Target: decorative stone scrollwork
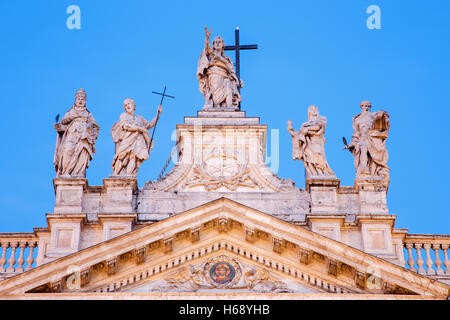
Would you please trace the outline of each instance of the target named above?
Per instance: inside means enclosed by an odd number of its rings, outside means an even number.
[[[307,265],[309,264],[311,259],[311,255],[309,250],[301,249],[300,250],[300,263],[305,264],[303,265]]]
[[[320,262],[324,262],[325,260],[325,256],[316,252],[313,252],[312,257],[315,260]]]
[[[59,281],[55,281],[51,283],[50,284],[50,288],[51,292],[55,293],[59,293],[62,292],[63,286],[62,280],[57,280]]]
[[[169,238],[164,240],[164,253],[168,253],[172,251],[173,249],[173,238]]]
[[[256,237],[255,230],[254,230],[250,228],[246,228],[245,230],[246,238],[245,238],[247,242],[253,243],[256,239]]]
[[[159,241],[155,241],[149,244],[149,249],[152,250],[157,249],[161,247],[161,241],[157,240]]]
[[[136,264],[140,264],[144,262],[145,260],[146,251],[146,247],[141,247],[143,248],[136,249],[135,254],[136,260]]]
[[[293,292],[292,290],[288,289],[285,283],[279,280],[274,277],[265,269],[261,268],[251,269],[247,270],[244,277],[248,289],[253,292],[270,292],[274,293],[289,292]]]
[[[353,276],[355,271],[353,267],[349,266],[349,265],[344,263],[340,263],[340,269],[343,274],[347,274],[348,275]]]
[[[383,285],[383,293],[388,294],[393,294],[394,290],[394,286],[391,284],[384,282]]]
[[[228,232],[229,230],[229,220],[226,218],[220,218],[219,221],[218,225],[219,227],[219,232],[221,233]]]
[[[246,161],[242,161],[238,156],[233,154],[224,152],[222,149],[214,149],[211,153],[201,164],[193,168],[194,175],[184,184],[184,188],[194,188],[202,185],[206,191],[212,191],[224,187],[231,191],[236,191],[239,187],[252,188],[260,187],[259,183],[251,175],[250,170]]]
[[[282,250],[282,245],[283,241],[282,240],[277,238],[273,238],[272,240],[273,244],[273,251],[279,254],[281,254]]]
[[[91,271],[93,269],[89,268],[85,270],[82,270],[80,273],[80,282],[81,286],[83,286],[87,285],[90,281]]]
[[[187,230],[183,230],[185,231],[178,232],[175,236],[176,240],[182,240],[188,237],[189,235],[189,231]]]
[[[194,243],[199,241],[200,239],[200,227],[196,227],[191,229],[191,242]]]
[[[112,275],[116,273],[117,271],[117,267],[118,261],[117,257],[106,262],[107,269],[107,273],[108,275]]]
[[[366,277],[364,273],[357,271],[355,273],[355,283],[359,288],[364,289],[366,286]]]
[[[337,276],[338,274],[338,263],[334,261],[330,260],[329,259],[327,267],[328,269],[328,274],[330,274],[334,276]]]
[[[163,283],[153,287],[152,291],[163,292],[173,291],[180,292],[196,292],[200,289],[204,289],[216,290],[220,289],[225,290],[248,290],[251,292],[269,292],[273,293],[284,292],[294,292],[288,289],[286,283],[273,276],[269,271],[263,268],[248,267],[243,275],[243,268],[238,260],[224,255],[220,255],[209,260],[198,266],[185,266],[180,268],[165,278]]]
[[[185,266],[172,273],[168,277],[164,279],[165,283],[159,285],[152,289],[152,291],[161,292],[173,291],[184,292],[196,292],[202,285],[202,277],[201,270],[194,267]]]

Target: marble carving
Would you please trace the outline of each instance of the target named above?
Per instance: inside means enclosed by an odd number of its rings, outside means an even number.
[[[388,179],[389,175],[389,169],[387,165],[388,157],[388,153],[386,149],[385,143],[388,136],[390,126],[389,115],[386,111],[371,112],[371,103],[368,101],[362,101],[360,105],[362,112],[353,118],[353,128],[354,132],[350,143],[345,148],[349,150],[354,156],[354,163],[356,171],[356,175],[357,179],[371,177]]]
[[[327,122],[326,117],[319,115],[317,106],[310,106],[308,110],[308,121],[302,124],[302,125],[298,132],[293,129],[291,120],[288,121],[288,130],[292,137],[293,147],[293,160],[303,160],[307,178],[316,177],[336,177],[327,162],[324,149],[325,139],[324,135]]]
[[[199,82],[199,88],[204,97],[205,103],[203,110],[236,110],[238,109],[241,98],[238,88],[243,86],[242,80],[240,84],[235,73],[233,64],[230,58],[224,54],[224,50],[225,46],[224,41],[221,37],[214,37],[212,48],[208,40],[212,32],[205,27],[205,32],[206,36],[205,43],[205,47],[201,54],[200,58],[198,62],[197,74]]]
[[[112,164],[113,172],[113,176],[127,176],[136,177],[140,166],[144,160],[147,160],[153,146],[150,135],[148,130],[154,127],[159,118],[162,111],[162,106],[158,107],[156,116],[149,122],[141,116],[135,114],[136,105],[134,101],[128,98],[124,102],[124,106],[125,112],[121,114],[119,120],[113,126],[111,130],[111,135],[116,146],[115,153]]]
[[[166,277],[162,283],[156,285],[150,290],[156,292],[165,292],[169,291],[184,292],[197,292],[200,290],[216,290],[220,289],[229,290],[247,290],[251,292],[269,292],[273,293],[284,292],[294,292],[284,282],[273,276],[270,272],[263,268],[256,267],[245,267],[245,272],[243,272],[243,266],[237,260],[225,255],[220,255],[207,261],[204,265],[192,266],[185,266],[180,268]]]
[[[55,123],[54,127],[58,133],[54,157],[54,165],[58,177],[69,178],[84,178],[90,161],[93,157],[93,153],[95,153],[95,142],[98,137],[99,131],[99,127],[91,113],[86,109],[86,100],[87,96],[85,90],[81,89],[76,92],[74,105],[71,108],[63,117],[59,123]]]

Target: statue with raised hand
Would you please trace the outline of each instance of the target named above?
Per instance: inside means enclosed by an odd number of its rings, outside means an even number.
[[[204,97],[205,103],[203,110],[238,110],[241,99],[239,88],[240,84],[236,75],[232,61],[224,52],[225,47],[224,40],[219,36],[214,38],[211,47],[209,41],[211,31],[205,27],[205,47],[201,54],[198,64],[197,74],[199,82],[199,88]]]

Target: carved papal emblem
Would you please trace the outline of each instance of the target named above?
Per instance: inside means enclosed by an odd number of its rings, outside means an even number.
[[[230,288],[238,282],[241,277],[241,268],[236,260],[232,258],[225,256],[218,256],[208,261],[204,266],[204,276],[209,283],[214,287],[219,288]]]
[[[193,168],[194,175],[190,180],[185,183],[185,186],[190,188],[202,186],[208,191],[216,190],[222,187],[232,191],[236,191],[238,187],[254,188],[259,186],[258,182],[251,176],[247,161],[240,159],[238,155],[231,152],[224,152],[224,150],[217,148],[212,151],[209,155],[205,157],[202,163]]]

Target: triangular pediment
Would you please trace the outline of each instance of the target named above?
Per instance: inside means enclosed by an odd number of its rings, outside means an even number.
[[[33,292],[119,292],[200,292],[219,291],[284,293],[376,294],[403,294],[429,296],[444,298],[448,296],[449,286],[396,265],[316,233],[245,206],[237,202],[222,198],[77,252],[0,282],[0,295]]]

